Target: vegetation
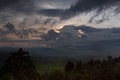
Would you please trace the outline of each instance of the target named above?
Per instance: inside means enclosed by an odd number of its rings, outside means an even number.
[[[24,51],[20,48],[17,52],[13,53],[11,53],[11,54],[4,62],[4,64],[0,71],[0,76],[2,76],[3,74],[3,76],[7,74],[10,74],[11,77],[9,77],[13,80],[40,80],[40,77],[38,73],[37,72],[32,60],[29,55],[29,53]]]
[[[43,65],[39,66],[36,68],[32,60],[29,55],[29,53],[24,51],[21,49],[20,49],[16,52],[11,54],[5,61],[3,66],[1,67],[0,74],[1,77],[0,80],[120,80],[120,57],[112,58],[112,56],[107,56],[109,57],[105,60],[96,60],[92,59],[85,63],[84,63],[80,61],[75,62],[69,61],[64,66],[62,65],[47,65],[46,63],[46,68],[47,66],[48,70],[45,70]],[[53,68],[50,68],[51,66]],[[43,70],[43,71],[40,70],[44,69]],[[45,71],[44,73],[42,72]],[[50,72],[49,70],[50,69]]]

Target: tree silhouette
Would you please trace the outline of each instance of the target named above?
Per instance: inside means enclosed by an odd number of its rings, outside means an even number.
[[[112,61],[112,56],[109,56],[107,57],[108,61]]]
[[[75,68],[75,72],[81,72],[82,68],[82,62],[80,61],[79,60],[76,64]]]
[[[36,70],[35,65],[34,66],[33,61],[29,55],[29,53],[22,50],[22,48],[20,48],[17,52],[11,53],[11,54],[4,62],[4,66],[1,68],[0,73],[2,74],[11,73],[14,79],[12,80],[40,80],[40,77]]]
[[[70,61],[69,60],[65,67],[65,72],[68,72],[69,73],[73,71],[74,67],[74,63]]]

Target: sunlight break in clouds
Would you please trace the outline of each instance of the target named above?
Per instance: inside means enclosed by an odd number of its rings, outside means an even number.
[[[120,18],[120,0],[29,0],[26,2],[23,0],[1,0],[0,3],[0,35],[1,35],[0,39],[1,41],[6,40],[26,40],[27,43],[27,40],[42,40],[41,37],[42,35],[47,33],[49,30],[54,29],[60,29],[67,25],[79,26],[82,25],[91,26],[97,28],[105,28],[120,27],[120,22],[119,24]],[[5,27],[7,26],[5,25],[9,23],[10,23],[10,26]]]

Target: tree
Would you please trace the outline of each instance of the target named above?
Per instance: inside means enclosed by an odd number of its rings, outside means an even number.
[[[83,62],[79,61],[76,63],[75,72],[80,72],[82,69],[82,63]]]
[[[112,61],[112,56],[109,56],[107,57],[108,61]]]
[[[22,48],[20,48],[17,52],[11,53],[11,55],[4,61],[4,65],[1,69],[0,72],[3,72],[1,74],[11,73],[14,79],[12,80],[40,80],[40,77],[36,70],[35,65],[34,66],[33,61],[29,55],[29,53],[22,50]]]
[[[69,60],[65,67],[65,72],[68,72],[69,73],[73,71],[74,67],[74,63],[70,61]]]

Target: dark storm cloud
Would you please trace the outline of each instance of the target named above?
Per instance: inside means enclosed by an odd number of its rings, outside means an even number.
[[[75,0],[76,1],[70,0],[65,0],[67,1],[61,0],[25,0],[27,1],[21,0],[0,0],[0,11],[4,13],[5,12],[7,12],[9,14],[13,14],[13,18],[20,16],[21,16],[22,19],[22,15],[24,17],[28,16],[27,17],[31,18],[31,16],[37,15],[50,17],[56,17],[62,19],[60,20],[65,20],[73,17],[81,13],[88,13],[95,10],[96,12],[96,14],[93,14],[93,15],[89,22],[92,22],[94,18],[100,15],[103,10],[106,10],[110,8],[111,7],[116,7],[115,13],[120,13],[120,8],[119,10],[120,4],[120,0],[77,0],[79,1]],[[72,7],[62,8],[58,8],[60,5],[65,6],[66,3],[67,6],[69,2],[70,5],[69,6],[71,5],[71,6]],[[104,16],[103,19],[97,21],[96,23],[101,23],[105,21],[106,20]],[[54,20],[50,20],[44,21],[48,23],[50,22],[57,23],[59,23],[55,21],[54,18],[52,19]],[[34,20],[29,23],[34,22],[39,24],[41,20],[42,19],[37,19],[39,20]],[[42,8],[44,7],[40,5],[43,3],[43,5],[46,4],[48,4],[48,6],[46,5],[46,8]],[[23,27],[26,23],[27,25],[29,21],[25,23],[25,20],[23,23]],[[55,8],[49,8],[49,6],[53,6]],[[54,2],[54,6],[52,5]],[[56,5],[59,4],[59,6]],[[6,21],[5,19],[4,23]],[[27,15],[30,14],[32,15]],[[64,4],[62,4],[63,2]],[[73,4],[72,6],[71,4]],[[30,20],[29,18],[28,20]]]
[[[87,13],[93,10],[97,10],[98,13],[105,9],[107,9],[111,7],[116,7],[120,6],[120,0],[79,0],[75,5],[71,6],[71,8],[65,11],[63,19],[64,18],[66,18],[64,17],[68,18],[72,16],[76,15],[80,13],[84,13],[83,12]]]
[[[86,11],[90,11],[90,10],[99,8],[100,11],[102,8],[107,8],[113,6],[119,6],[120,0],[80,0],[75,4],[77,5],[73,5],[70,9],[70,11],[78,11],[82,12]]]
[[[56,14],[58,13],[62,10],[58,11],[60,10],[53,10],[49,7],[51,6],[56,7],[56,9],[60,7],[61,8],[65,8],[67,4],[67,7],[71,5],[73,3],[77,1],[78,0],[72,1],[74,0],[65,0],[67,1],[62,0],[24,0],[26,1],[22,0],[0,0],[0,11],[13,11],[11,12],[15,11],[13,12],[25,13],[29,14],[34,13],[39,13],[40,14],[41,13],[46,14],[50,14],[50,16],[54,14],[52,14],[53,12],[56,17],[55,13]],[[49,10],[44,10],[44,7],[49,8],[47,9]],[[45,6],[43,7],[44,4]],[[43,9],[42,11],[40,10]],[[62,2],[64,1],[64,3]],[[60,6],[61,5],[63,6]]]
[[[21,29],[21,30],[16,32],[16,35],[20,37],[21,39],[24,38],[22,39],[26,39],[30,37],[31,37],[32,34],[38,34],[38,31],[34,29],[30,28],[31,29]]]
[[[15,5],[15,4],[20,2],[20,0],[0,0],[0,9],[1,9]]]
[[[8,23],[4,25],[3,28],[0,28],[0,37],[1,35],[0,40],[3,39],[5,40],[10,39],[8,40],[13,39],[16,37],[19,39],[26,39],[32,37],[34,35],[39,34],[39,32],[35,29],[31,28],[27,29],[19,29],[19,30],[15,28],[14,24],[10,23]],[[14,37],[13,38],[13,36],[14,36]]]
[[[58,16],[62,16],[60,15],[64,13],[64,10],[60,9],[43,9],[45,10],[41,10],[37,13],[41,14],[54,17]]]
[[[120,5],[118,8],[117,7],[115,11],[117,15],[118,14],[120,13]]]
[[[40,11],[39,13],[44,14],[50,16],[59,16],[63,19],[68,19],[77,15],[81,13],[87,13],[91,11],[96,10],[97,14],[100,14],[101,11],[106,9],[106,10],[112,7],[120,7],[120,0],[78,0],[78,2],[74,5],[73,5],[68,9],[64,10],[56,9],[48,9]],[[116,9],[117,10],[120,8]]]
[[[0,0],[0,11],[12,11],[16,12],[27,13],[27,15],[30,11],[31,12],[35,10],[35,5],[33,0],[25,0],[27,1],[21,0]]]
[[[49,16],[55,16],[53,17],[57,16],[61,17],[63,19],[67,19],[72,17],[80,13],[85,13],[83,12],[87,13],[93,10],[97,10],[97,12],[99,12],[110,7],[120,7],[119,4],[120,6],[120,0],[78,0],[78,2],[77,3],[72,5],[69,9],[64,10],[60,9],[45,9],[41,10],[41,8],[36,7],[36,4],[39,3],[46,2],[47,4],[47,0],[43,1],[44,0],[25,0],[27,1],[21,0],[0,0],[0,10],[2,10],[6,9],[14,11],[24,13],[28,13],[26,14],[35,12],[37,13]],[[59,1],[54,0],[55,3],[58,4],[61,2],[58,0]],[[48,0],[49,3],[53,1],[50,1]],[[65,1],[65,3],[67,2],[68,4],[68,1]],[[120,8],[116,9],[116,10],[120,10],[118,9]],[[63,6],[65,6],[64,4]],[[71,3],[71,0],[70,1]],[[76,0],[75,1],[76,3]]]
[[[88,22],[89,23],[93,23],[98,24],[102,23],[106,21],[109,21],[109,18],[110,16],[104,12],[103,13],[103,14],[101,18],[102,19],[95,19],[102,13],[98,13],[92,16]]]
[[[7,30],[11,31],[15,30],[15,26],[13,24],[9,23],[8,23],[4,26]]]

